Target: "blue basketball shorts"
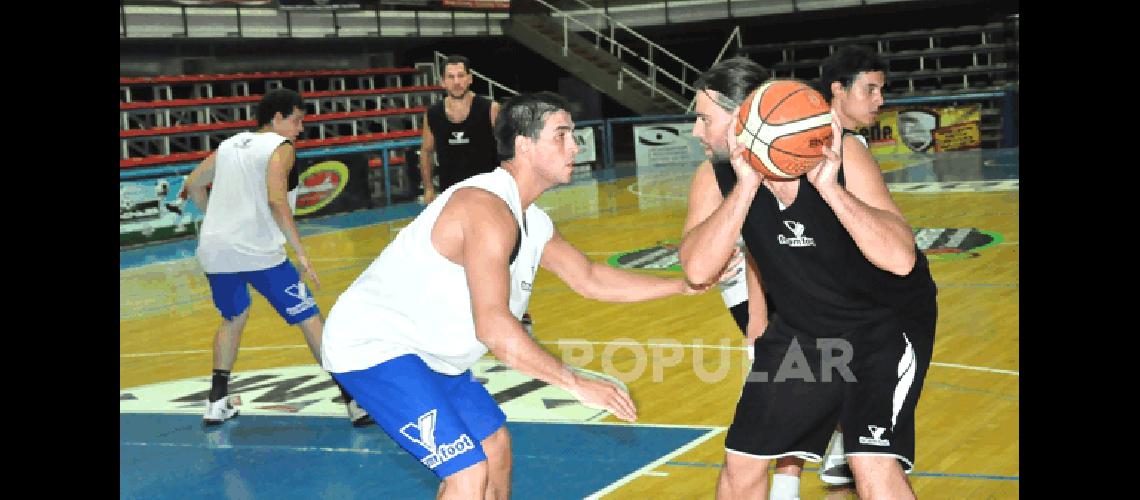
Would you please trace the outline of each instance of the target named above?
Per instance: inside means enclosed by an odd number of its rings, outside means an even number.
[[[280,264],[264,270],[230,273],[206,273],[215,306],[226,320],[231,320],[240,315],[250,306],[251,300],[248,285],[252,285],[275,308],[278,313],[288,324],[293,325],[319,313],[318,305],[290,261],[287,259]]]
[[[408,353],[363,370],[331,374],[372,417],[391,438],[421,463],[442,479],[486,460],[481,442],[506,424],[506,417],[494,399],[469,370],[454,376],[438,373],[428,367],[418,355]]]

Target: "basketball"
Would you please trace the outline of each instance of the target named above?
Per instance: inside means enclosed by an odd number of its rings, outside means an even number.
[[[793,179],[819,164],[824,157],[821,151],[822,146],[831,144],[832,138],[830,106],[819,92],[802,82],[791,80],[770,80],[751,92],[740,107],[735,131],[737,142],[746,146],[744,157],[755,170],[767,177],[779,179]]]

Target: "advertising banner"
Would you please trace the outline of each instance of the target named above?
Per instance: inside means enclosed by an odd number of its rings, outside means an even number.
[[[371,207],[371,200],[369,188],[369,169],[366,155],[359,153],[309,158],[298,158],[290,177],[289,190],[296,189],[296,199],[294,215],[296,219],[330,214]]]
[[[693,122],[680,123],[663,123],[633,126],[636,165],[639,172],[644,168],[680,167],[694,170],[705,158],[703,147],[698,139],[692,136]]]
[[[120,182],[120,246],[167,239],[195,234],[203,214],[179,196],[187,176],[168,176],[155,178]]]
[[[882,109],[874,125],[862,128],[858,131],[869,139],[871,151],[876,156],[904,155],[914,153],[968,150],[980,148],[980,104],[963,106],[938,107],[928,106],[888,107]]]

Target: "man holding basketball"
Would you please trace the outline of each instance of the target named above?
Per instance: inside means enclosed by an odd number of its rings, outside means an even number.
[[[915,409],[932,352],[936,314],[936,290],[924,255],[916,247],[911,229],[890,196],[874,158],[860,141],[843,133],[838,120],[832,120],[834,143],[821,149],[826,159],[803,175],[784,182],[762,177],[749,164],[732,134],[740,102],[769,75],[764,68],[740,57],[717,63],[697,81],[695,136],[702,141],[711,160],[700,165],[694,177],[679,258],[688,281],[707,282],[733,250],[737,236],[743,236],[758,282],[750,285],[748,336],[755,359],[726,438],[726,457],[717,486],[718,498],[745,498],[767,489],[767,468],[773,458],[781,465],[794,458],[819,461],[837,424],[845,428],[844,447],[861,498],[914,498],[904,471],[913,468]],[[776,313],[768,317],[763,293],[752,293],[754,287],[765,291]]]

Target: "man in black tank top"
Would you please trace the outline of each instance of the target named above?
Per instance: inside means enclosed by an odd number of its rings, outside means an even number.
[[[469,61],[465,56],[451,55],[445,61],[442,75],[447,94],[443,100],[430,106],[425,114],[420,155],[421,176],[424,187],[424,205],[430,204],[437,195],[432,179],[432,153],[437,151],[439,158],[439,192],[443,191],[455,184],[475,175],[493,171],[499,163],[493,131],[500,107],[499,103],[476,95],[468,89],[473,81]],[[528,312],[523,315],[522,322],[527,332],[533,337],[532,319]]]
[[[861,497],[913,498],[906,476],[914,463],[914,414],[933,346],[936,315],[935,288],[925,257],[917,248],[909,225],[891,198],[878,166],[863,143],[842,131],[843,99],[856,90],[880,93],[883,71],[866,72],[876,77],[839,81],[832,129],[837,140],[823,151],[827,160],[798,178],[787,181],[764,179],[746,163],[731,131],[739,103],[768,76],[766,70],[742,57],[717,63],[697,81],[695,136],[702,141],[711,160],[700,164],[691,185],[689,212],[680,249],[682,267],[691,283],[712,281],[739,236],[743,236],[763,293],[749,293],[749,303],[769,300],[777,314],[762,317],[752,311],[767,312],[765,306],[750,304],[748,331],[755,359],[726,438],[726,457],[718,485],[718,499],[752,496],[758,487],[766,489],[768,462],[778,458],[772,498],[795,498],[778,473],[805,460],[819,461],[837,424],[848,430],[841,439]]]
[[[432,179],[432,152],[439,153],[439,192],[474,175],[492,171],[498,166],[498,158],[492,132],[500,104],[474,94],[469,90],[472,80],[469,61],[466,57],[454,55],[446,59],[443,70],[443,78],[446,94],[443,100],[430,106],[425,114],[420,155],[420,165],[424,189],[424,203],[429,204],[437,195]]]

